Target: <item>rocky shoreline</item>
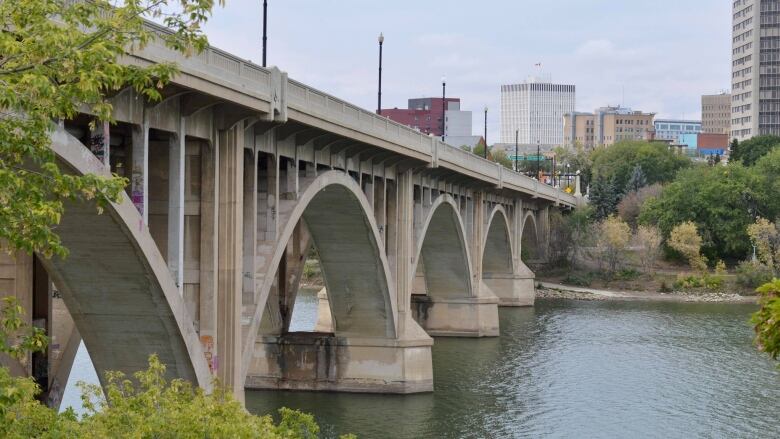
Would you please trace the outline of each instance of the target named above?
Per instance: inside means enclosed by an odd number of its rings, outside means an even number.
[[[536,287],[536,299],[562,299],[592,301],[623,300],[686,302],[721,303],[756,303],[758,299],[754,296],[743,296],[732,293],[692,293],[688,292],[654,293],[635,291],[615,291],[590,289],[557,284],[542,283]]]

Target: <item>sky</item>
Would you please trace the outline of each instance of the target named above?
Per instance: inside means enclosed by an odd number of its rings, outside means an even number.
[[[723,0],[487,0],[268,0],[268,65],[276,65],[292,78],[373,111],[377,101],[378,33],[384,34],[382,107],[406,108],[407,98],[441,96],[441,76],[447,75],[447,97],[461,97],[461,109],[473,111],[475,135],[483,133],[483,107],[488,106],[488,142],[498,142],[500,85],[521,82],[531,75],[548,77],[556,82],[576,85],[576,110],[589,112],[598,107],[618,104],[670,118],[700,118],[700,97],[730,88],[731,24],[731,2]],[[262,0],[227,0],[224,8],[216,7],[205,29],[212,45],[259,64],[261,60]]]

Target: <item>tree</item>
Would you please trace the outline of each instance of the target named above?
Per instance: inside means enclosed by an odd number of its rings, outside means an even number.
[[[739,141],[735,138],[731,141],[729,149],[729,156],[731,160],[738,160],[739,154],[740,154],[739,149]]]
[[[668,240],[668,245],[673,249],[685,257],[689,264],[694,270],[705,271],[707,267],[705,258],[700,254],[702,239],[698,233],[696,225],[693,222],[689,221],[678,225],[673,228]]]
[[[591,181],[591,170],[592,166],[591,153],[587,150],[578,142],[574,147],[568,147],[560,146],[555,148],[554,152],[557,158],[558,163],[561,163],[564,167],[568,164],[567,172],[573,174],[580,170],[581,184],[583,188],[588,186]]]
[[[620,200],[620,194],[616,184],[614,178],[607,178],[599,176],[594,179],[589,192],[589,200],[593,210],[593,216],[594,220],[599,221],[604,219],[616,212],[617,207]]]
[[[752,243],[755,246],[759,262],[773,269],[776,274],[780,269],[780,231],[775,224],[763,218],[759,217],[754,224],[748,226],[747,231]]]
[[[646,184],[663,183],[673,180],[678,171],[691,166],[691,161],[686,157],[669,150],[668,146],[662,143],[641,141],[623,141],[607,147],[597,149],[592,153],[593,167],[593,178],[614,178],[616,186],[621,189],[626,188],[634,170],[638,164],[646,177]]]
[[[780,353],[780,279],[773,279],[772,281],[758,288],[757,291],[760,295],[760,302],[761,308],[758,312],[754,313],[751,320],[754,325],[756,337],[756,343],[761,350],[769,354],[773,359],[777,360]]]
[[[618,205],[617,210],[620,217],[630,225],[632,229],[636,229],[643,204],[649,199],[658,197],[663,189],[660,184],[651,185],[643,187],[635,192],[630,192],[624,196]]]
[[[634,238],[636,245],[639,247],[640,263],[644,273],[650,273],[659,257],[661,252],[662,236],[658,228],[653,226],[639,225]]]
[[[732,149],[731,156],[731,161],[741,161],[746,166],[751,166],[756,163],[759,159],[775,149],[776,147],[780,146],[780,136],[770,135],[763,135],[754,137],[739,143],[736,152]]]
[[[780,199],[777,195],[780,191],[780,148],[777,148],[762,157],[750,168],[754,180],[750,183],[753,189],[753,204],[752,206],[755,210],[755,215],[767,218],[776,218],[780,217]]]
[[[712,167],[701,166],[681,171],[673,182],[665,186],[659,197],[650,199],[643,205],[639,219],[639,224],[656,224],[667,239],[673,228],[681,223],[692,221],[697,225],[703,240],[702,251],[707,258],[714,261],[720,259],[743,259],[751,249],[746,229],[748,225],[754,222],[753,216],[756,209],[757,193],[754,187],[755,178],[750,170],[737,163],[731,163],[725,167]]]
[[[632,192],[636,192],[647,185],[647,178],[643,172],[641,164],[637,163],[634,168],[628,181],[625,192],[627,193]]]
[[[612,215],[597,224],[597,229],[596,246],[600,264],[606,263],[607,267],[609,273],[614,273],[624,258],[623,256],[631,238],[630,227],[618,217]]]

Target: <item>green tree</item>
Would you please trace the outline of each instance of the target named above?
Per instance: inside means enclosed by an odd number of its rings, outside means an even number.
[[[754,180],[752,184],[755,198],[753,207],[757,216],[771,219],[780,217],[780,188],[780,148],[776,148],[759,159],[751,169]]]
[[[581,144],[577,143],[574,147],[569,147],[559,146],[554,149],[558,164],[559,162],[564,170],[565,167],[566,172],[574,174],[580,170],[581,181],[581,185],[584,189],[591,181],[591,174],[592,165],[591,152],[584,148]]]
[[[696,224],[703,239],[702,251],[709,260],[714,261],[721,259],[744,259],[750,248],[747,226],[753,223],[755,193],[752,188],[753,178],[750,170],[737,163],[733,163],[726,167],[696,167],[680,172],[674,182],[668,184],[657,198],[651,198],[644,203],[639,219],[640,224],[656,224],[665,237],[669,237],[672,230],[676,225],[689,221]]]
[[[592,154],[593,166],[593,178],[614,178],[616,186],[621,189],[626,188],[635,168],[639,165],[646,178],[646,184],[662,183],[671,181],[679,170],[692,166],[688,157],[674,153],[663,143],[640,141],[622,141],[610,146],[596,149]]]
[[[770,135],[764,135],[751,138],[742,142],[738,142],[738,147],[735,152],[732,148],[731,157],[731,161],[740,161],[746,166],[751,166],[756,163],[759,159],[780,146],[780,136]]]
[[[647,178],[642,168],[641,164],[637,163],[634,168],[628,181],[626,188],[626,193],[631,192],[636,192],[647,185]]]
[[[756,343],[761,350],[769,354],[773,359],[777,360],[780,355],[780,279],[773,279],[772,281],[758,288],[757,291],[760,295],[760,301],[761,309],[753,315],[751,320],[754,325],[756,336]]]
[[[594,179],[589,191],[589,201],[593,211],[592,217],[596,221],[601,221],[617,211],[617,207],[620,201],[621,195],[614,178],[607,178],[599,176]]]

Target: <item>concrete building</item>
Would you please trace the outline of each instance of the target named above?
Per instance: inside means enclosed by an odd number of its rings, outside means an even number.
[[[773,134],[780,136],[780,0],[733,0],[732,43],[732,81],[731,114],[731,138],[745,140],[757,135]]]
[[[728,149],[729,143],[729,134],[724,134],[700,133],[698,135],[696,148],[699,154],[704,155],[718,155],[723,156]]]
[[[674,143],[681,143],[680,139],[682,135],[691,134],[697,134],[702,131],[702,122],[697,120],[660,119],[654,120],[655,138],[659,140],[668,140]]]
[[[559,84],[548,82],[535,78],[530,78],[526,81],[519,84],[502,85],[500,98],[501,114],[500,143],[515,143],[516,130],[519,134],[519,142],[526,144],[541,144],[543,149],[549,150],[553,147],[562,145],[564,141],[563,130],[563,116],[574,111],[576,101],[575,94],[575,85]]]
[[[460,98],[454,98],[418,98],[408,99],[408,109],[381,109],[380,114],[396,122],[406,125],[423,133],[441,137],[442,135],[456,137],[472,136],[472,111],[460,111]],[[446,100],[446,105],[444,125],[442,123],[442,110]]]
[[[702,132],[706,134],[725,134],[730,135],[731,123],[731,94],[726,92],[714,95],[702,95]]]
[[[592,113],[572,112],[564,116],[564,145],[573,146],[578,144],[588,148],[611,145],[622,140],[653,140],[655,130],[653,125],[654,113],[646,113],[619,106],[617,107],[601,107]]]

